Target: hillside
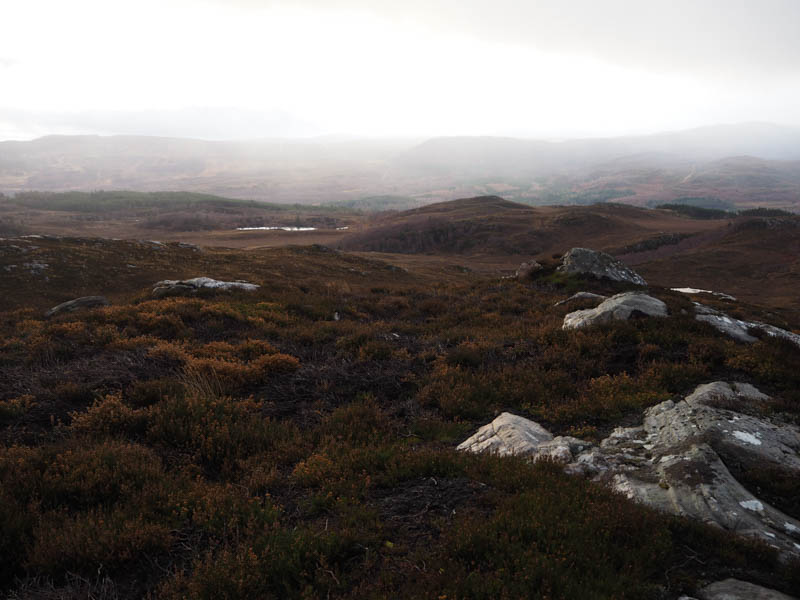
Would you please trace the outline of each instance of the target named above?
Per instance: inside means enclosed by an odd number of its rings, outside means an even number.
[[[129,239],[152,239],[216,245],[237,246],[276,243],[285,246],[288,233],[292,243],[333,243],[349,228],[362,220],[357,212],[343,208],[272,204],[250,200],[241,200],[191,192],[73,191],[69,192],[23,192],[12,197],[0,195],[0,234],[68,235],[75,237],[95,237]],[[301,231],[287,231],[280,228],[299,228]],[[313,232],[313,240],[305,238]]]
[[[550,261],[572,247],[585,246],[606,251],[635,266],[648,281],[667,287],[691,287],[723,291],[754,303],[795,311],[800,309],[796,289],[800,289],[800,217],[736,217],[729,215],[723,219],[692,219],[668,210],[652,210],[617,204],[601,204],[584,207],[530,207],[494,197],[479,197],[438,204],[373,219],[360,230],[339,238],[340,247],[348,250],[372,253],[407,266],[421,263],[420,253],[427,261],[456,260],[480,272],[513,272],[519,263],[532,257],[542,262]]]
[[[526,282],[445,269],[411,270],[318,246],[250,250],[206,249],[119,240],[33,237],[0,240],[4,270],[0,326],[0,590],[14,598],[464,598],[551,596],[555,598],[677,598],[730,576],[789,592],[800,590],[800,566],[761,540],[653,510],[585,477],[569,475],[553,462],[456,451],[456,446],[504,410],[536,420],[554,433],[596,444],[619,425],[636,422],[647,407],[688,394],[696,385],[719,379],[751,383],[770,395],[756,414],[796,423],[800,420],[800,348],[766,336],[750,344],[738,343],[691,316],[692,302],[685,295],[656,287],[648,291],[667,303],[669,318],[639,318],[571,332],[561,328],[566,314],[582,304],[553,306],[579,289],[612,295],[625,285],[558,274],[549,266]],[[737,477],[795,519],[800,518],[795,478],[738,464]],[[151,289],[156,280],[202,275],[260,284],[256,291],[201,293],[190,297],[152,298]],[[42,310],[78,294],[107,295],[111,306],[44,318]],[[456,204],[458,213],[481,215],[487,201],[504,217],[537,211],[495,199]],[[759,306],[710,300],[742,318],[766,319],[790,330],[799,322],[777,321]],[[420,219],[455,208],[450,205],[416,213]]]
[[[667,211],[657,211],[613,204],[601,204],[585,207],[532,207],[508,201],[496,196],[471,198],[436,204],[374,219],[364,231],[347,235],[340,244],[344,249],[393,253],[471,254],[549,257],[553,254],[562,254],[571,247],[585,245],[600,249],[610,249],[653,237],[675,234],[693,235],[714,230],[722,225],[718,222],[703,222],[684,218]]]
[[[650,281],[663,285],[693,286],[725,292],[752,302],[800,310],[800,299],[797,292],[800,288],[800,217],[776,217],[772,218],[738,218],[729,226],[725,227],[723,235],[694,240],[687,240],[677,245],[653,251],[622,256],[627,263],[635,265],[637,270]]]

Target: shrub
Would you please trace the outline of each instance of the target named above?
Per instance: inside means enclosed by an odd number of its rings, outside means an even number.
[[[191,396],[170,398],[151,408],[146,438],[153,443],[191,453],[200,464],[213,471],[237,471],[240,461],[252,455],[269,453],[274,460],[283,461],[293,459],[303,444],[303,438],[292,424],[274,422],[258,413],[259,405],[251,400],[235,401],[227,397]]]
[[[163,553],[169,549],[172,539],[168,525],[151,521],[122,509],[92,509],[83,514],[67,517],[59,513],[46,514],[33,531],[33,542],[26,560],[28,567],[58,576],[67,571],[93,575],[102,569],[114,571],[128,563],[154,553]]]
[[[318,430],[323,437],[329,437],[338,442],[344,442],[350,445],[362,445],[376,442],[389,434],[391,430],[389,420],[376,403],[373,395],[362,395],[353,402],[337,408],[323,420]]]
[[[28,394],[5,400],[0,400],[0,423],[7,422],[18,418],[27,412],[35,403],[34,396]]]
[[[217,553],[211,553],[196,563],[190,576],[182,573],[164,585],[159,594],[163,599],[194,598],[201,600],[232,600],[243,598],[284,599],[319,597],[332,592],[342,592],[347,589],[345,574],[357,564],[356,560],[363,556],[364,540],[351,534],[328,533],[318,534],[303,530],[295,531],[277,530],[235,549],[224,549]]]
[[[160,459],[151,451],[141,446],[112,441],[106,441],[95,444],[45,446],[38,448],[11,447],[0,452],[0,482],[2,489],[24,508],[23,513],[41,510],[58,512],[77,511],[99,506],[111,506],[130,501],[138,503],[138,512],[165,500],[162,486],[164,475]]]
[[[134,435],[143,433],[147,422],[147,416],[145,411],[133,409],[125,405],[119,395],[107,395],[102,400],[96,401],[85,413],[71,412],[72,421],[70,427],[77,433],[94,437],[100,437],[120,435]]]
[[[153,346],[148,349],[148,357],[163,364],[175,367],[186,364],[190,359],[185,348],[182,344],[162,340],[158,340]]]
[[[141,407],[150,406],[155,404],[168,397],[173,397],[183,395],[185,388],[181,382],[174,379],[166,377],[156,379],[135,381],[131,386],[127,392],[127,399],[130,404]]]

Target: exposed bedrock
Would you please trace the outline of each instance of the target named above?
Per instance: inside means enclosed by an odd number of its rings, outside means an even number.
[[[240,290],[247,291],[256,291],[260,286],[256,284],[240,281],[221,281],[206,277],[198,277],[196,278],[181,280],[166,280],[160,281],[154,284],[152,293],[153,297],[158,298],[173,296],[188,296],[196,294],[201,290],[226,291]]]
[[[713,583],[702,589],[699,593],[699,600],[796,600],[795,598],[774,590],[736,579],[731,578]]]
[[[609,485],[629,497],[663,511],[696,519],[742,534],[759,538],[785,554],[800,555],[800,521],[780,511],[752,493],[732,475],[731,468],[777,469],[791,477],[800,477],[800,428],[756,415],[767,396],[749,384],[714,382],[699,386],[680,402],[667,401],[645,410],[641,426],[617,429],[598,445],[568,437],[554,437],[538,423],[505,412],[460,445],[459,450],[530,456],[534,461],[545,457],[564,463],[567,472],[586,476]]]
[[[562,329],[573,329],[591,326],[616,320],[625,320],[638,317],[665,317],[668,313],[666,304],[660,300],[640,292],[624,292],[613,296],[603,301],[596,308],[575,311],[567,314],[564,318]]]
[[[723,312],[699,303],[694,303],[696,320],[708,323],[721,332],[739,341],[749,343],[754,342],[758,339],[751,333],[762,332],[768,336],[787,340],[800,347],[800,335],[775,326],[756,321],[745,321],[733,318]]]
[[[561,264],[556,270],[570,274],[590,275],[599,278],[605,278],[616,281],[630,283],[641,286],[647,286],[646,281],[636,272],[609,254],[585,248],[572,248],[561,258]]]

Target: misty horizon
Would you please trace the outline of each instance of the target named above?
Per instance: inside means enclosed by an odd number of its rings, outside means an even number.
[[[4,91],[0,104],[0,140],[27,140],[54,134],[140,135],[208,139],[298,138],[337,135],[376,138],[456,136],[498,136],[534,139],[568,139],[644,135],[728,123],[766,122],[800,127],[800,43],[796,34],[800,5],[789,0],[731,3],[716,0],[642,3],[625,0],[528,3],[517,0],[451,2],[447,0],[402,3],[355,0],[281,2],[276,0],[177,0],[106,3],[95,0],[78,0],[67,5],[49,0],[10,1],[4,11],[14,25],[0,40],[0,78]]]
[[[354,133],[347,131],[325,130],[281,111],[262,112],[210,107],[190,107],[185,109],[136,111],[84,111],[69,113],[35,113],[16,110],[0,109],[0,125],[3,118],[13,114],[22,128],[7,130],[0,129],[0,142],[29,141],[50,137],[129,137],[181,139],[203,142],[248,142],[271,141],[313,142],[317,141],[334,142],[395,140],[416,143],[438,138],[509,139],[555,143],[577,141],[629,139],[740,128],[769,128],[800,131],[800,125],[759,120],[730,122],[710,122],[682,128],[645,130],[633,132],[617,132],[605,134],[569,132],[557,133],[513,131],[492,133],[475,132],[384,134]],[[217,118],[211,121],[200,122],[198,115]],[[285,120],[276,118],[276,115],[286,116]]]

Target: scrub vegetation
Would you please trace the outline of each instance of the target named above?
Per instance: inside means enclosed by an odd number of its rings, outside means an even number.
[[[800,587],[800,565],[783,564],[767,545],[644,508],[593,482],[565,475],[556,464],[456,453],[455,445],[504,409],[535,419],[554,432],[598,440],[619,424],[635,422],[644,408],[715,379],[748,381],[775,395],[763,410],[800,421],[800,350],[770,338],[745,347],[683,313],[692,303],[684,296],[658,288],[652,292],[669,304],[671,318],[631,320],[586,330],[562,331],[562,316],[582,305],[552,306],[576,288],[611,293],[621,288],[557,275],[548,267],[528,282],[463,274],[438,281],[321,248],[295,248],[246,255],[258,292],[152,300],[138,278],[108,307],[43,319],[41,310],[18,303],[0,314],[0,587],[12,598],[488,598],[675,598],[711,578],[738,576],[788,591]],[[209,275],[233,269],[231,254],[203,253]],[[783,495],[794,483],[750,474],[767,494]],[[164,260],[186,253],[170,244],[152,252],[160,273]],[[84,251],[85,244],[64,242],[64,254]],[[149,270],[143,253],[136,263],[143,279]],[[764,317],[754,307],[742,306],[742,316]]]

